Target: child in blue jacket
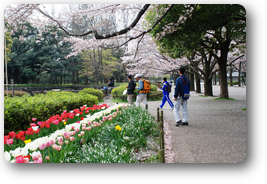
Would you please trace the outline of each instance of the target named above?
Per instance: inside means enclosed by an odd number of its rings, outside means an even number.
[[[172,102],[169,97],[168,86],[172,87],[170,83],[166,81],[168,80],[167,79],[165,76],[163,79],[163,85],[161,89],[162,91],[163,89],[163,95],[162,104],[158,107],[163,108],[164,105],[167,100],[169,104],[172,109],[173,109],[174,106]]]

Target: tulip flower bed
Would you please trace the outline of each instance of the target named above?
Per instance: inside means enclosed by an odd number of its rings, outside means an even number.
[[[154,119],[147,111],[140,108],[117,105],[107,108],[106,106],[99,107],[94,114],[87,114],[80,109],[76,110],[78,115],[72,119],[67,117],[67,121],[57,122],[60,117],[63,117],[68,113],[64,112],[59,116],[52,118],[53,122],[47,130],[45,127],[44,122],[37,124],[41,127],[36,129],[37,125],[32,124],[33,135],[26,135],[22,144],[21,139],[15,139],[19,134],[9,133],[9,139],[5,138],[5,157],[8,161],[18,163],[80,163],[128,163],[137,162],[134,158],[134,150],[147,146],[147,141],[146,136],[153,134],[158,134],[156,127],[155,129]],[[56,132],[51,133],[46,131],[49,129]],[[87,108],[83,106],[83,110],[87,111]],[[51,129],[51,126],[58,126]]]
[[[69,111],[78,107],[83,106],[81,105],[86,104],[91,107],[94,104],[98,104],[98,98],[92,95],[83,93],[78,93],[78,94],[70,92],[47,92],[47,94],[41,94],[33,96],[27,96],[8,98],[4,98],[4,124],[5,128],[4,133],[5,135],[11,131],[17,131],[22,130],[27,128],[31,122],[31,118],[34,117],[40,120],[41,118],[46,119],[56,114],[60,114],[65,110]]]
[[[101,111],[103,109],[108,108],[107,104],[104,104],[100,105],[93,105],[93,107],[86,107],[87,105],[82,106],[80,109],[73,109],[75,110],[69,112],[68,114],[66,110],[65,109],[61,115],[56,115],[51,117],[47,120],[43,122],[42,121],[38,121],[36,125],[36,123],[31,123],[29,128],[25,131],[19,131],[17,134],[13,131],[8,133],[8,135],[4,136],[4,139],[5,151],[8,150],[12,149],[18,146],[24,146],[32,140],[52,133],[56,131],[55,130],[64,128],[65,126],[66,125],[74,123],[84,119],[85,115],[89,116]],[[36,122],[37,118],[32,118],[32,122]]]

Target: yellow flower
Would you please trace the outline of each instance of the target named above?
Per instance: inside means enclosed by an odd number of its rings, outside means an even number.
[[[65,125],[66,125],[66,122],[62,123]]]
[[[24,143],[26,144],[31,143],[31,139],[27,139],[29,140],[25,140]]]
[[[122,128],[118,125],[114,127],[116,128],[115,129],[119,131],[121,131]]]

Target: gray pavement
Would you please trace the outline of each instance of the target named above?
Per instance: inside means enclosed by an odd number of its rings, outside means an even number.
[[[170,142],[170,145],[166,145],[167,148],[166,153],[166,160],[172,163],[240,163],[245,159],[246,155],[246,112],[240,109],[246,108],[246,87],[229,87],[229,97],[237,99],[233,101],[229,100],[217,101],[212,100],[216,97],[199,97],[200,93],[191,92],[191,96],[188,102],[189,120],[189,126],[182,126],[176,127],[173,112],[167,102],[163,108],[164,114],[165,131],[169,133],[168,134],[166,142]],[[148,111],[154,116],[156,116],[156,109],[161,103],[161,101],[148,102]],[[213,89],[214,96],[219,96],[220,87],[214,84]]]

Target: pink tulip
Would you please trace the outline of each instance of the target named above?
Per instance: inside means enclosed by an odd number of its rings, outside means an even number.
[[[74,141],[74,137],[70,137],[70,141]]]
[[[36,118],[32,118],[32,121],[36,121]]]
[[[9,145],[13,144],[13,139],[8,139],[7,138],[6,143]]]
[[[51,146],[50,141],[49,141],[45,143],[46,147],[50,147]]]
[[[84,135],[84,131],[82,131],[79,133],[83,136]]]
[[[50,145],[51,145],[55,144],[55,140],[53,139],[51,140],[50,141]]]
[[[67,144],[68,146],[69,142],[68,139],[67,141],[66,139],[65,144]]]
[[[81,137],[81,134],[78,134],[78,137]]]
[[[113,120],[112,119],[112,117],[108,118],[109,121]]]
[[[88,124],[89,125],[93,124],[89,121]]]
[[[19,156],[17,157],[16,158],[16,163],[23,163],[24,161],[24,157],[23,156]]]
[[[82,124],[82,127],[86,127],[86,124]]]
[[[91,130],[91,127],[86,127],[86,130],[89,131]]]
[[[57,141],[59,142],[63,142],[63,137],[59,136],[61,137],[57,137]]]
[[[62,142],[58,142],[59,145],[63,145],[63,140]]]
[[[57,146],[56,149],[58,151],[62,150],[61,149],[61,146]]]
[[[30,126],[33,127],[38,126],[34,123],[31,123]]]
[[[51,157],[47,156],[46,155],[45,160],[49,161],[51,159],[49,158]]]
[[[57,145],[55,144],[51,146],[53,147],[51,148],[56,149],[57,147]]]
[[[28,157],[24,157],[23,159],[23,163],[29,163],[29,158]]]
[[[60,121],[56,120],[52,122],[56,125],[60,124],[59,123],[59,122]]]
[[[75,132],[79,132],[79,128],[75,128]]]
[[[36,123],[40,126],[44,123],[42,122],[41,122]]]
[[[47,146],[43,143],[44,144],[40,144],[39,147],[40,150],[44,150],[46,147]]]
[[[36,161],[41,157],[42,157],[41,153],[39,151],[37,152],[33,152],[31,155],[32,159],[35,161]]]
[[[86,127],[82,127],[83,132],[85,129],[86,131]]]
[[[39,160],[34,161],[34,163],[42,163],[43,159],[42,161],[42,158],[37,159]]]
[[[75,122],[78,123],[80,123],[80,121]]]

